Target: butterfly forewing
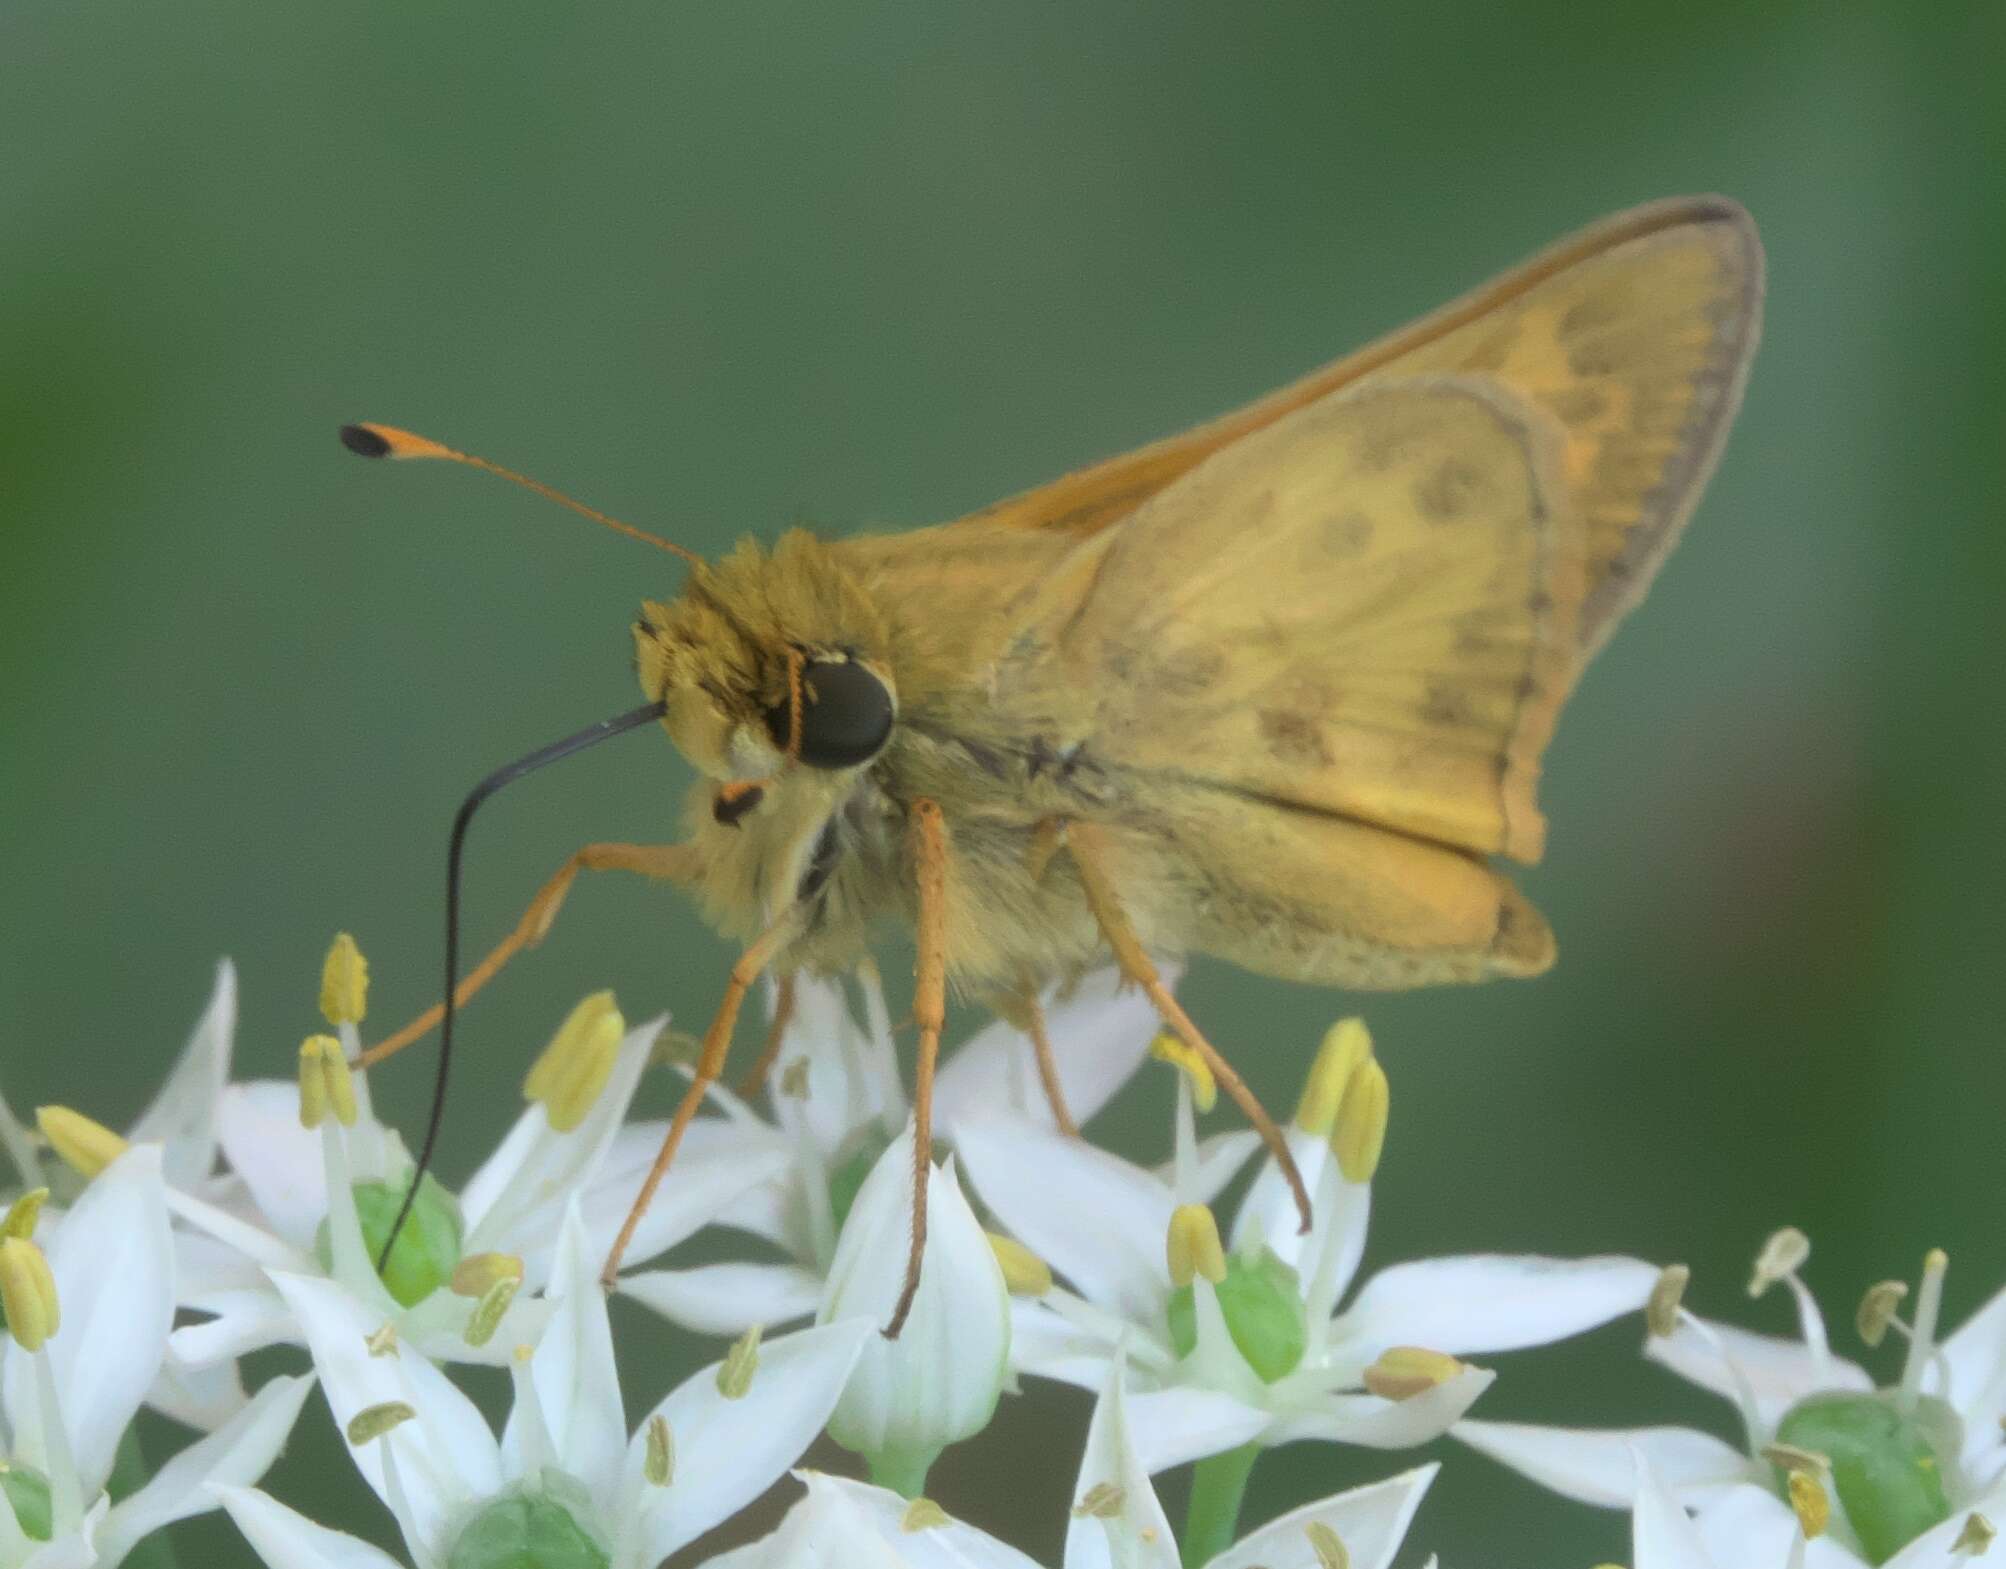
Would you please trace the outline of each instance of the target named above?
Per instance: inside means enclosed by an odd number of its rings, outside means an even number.
[[[1541,404],[1566,428],[1564,473],[1577,492],[1588,535],[1584,565],[1590,582],[1576,634],[1585,653],[1601,646],[1620,614],[1639,598],[1707,478],[1737,401],[1759,328],[1763,261],[1753,225],[1738,204],[1702,196],[1657,203],[1603,220],[1456,302],[1235,412],[1179,436],[1100,463],[972,515],[987,522],[1087,534],[1114,524],[1218,450],[1296,409],[1364,378],[1446,370],[1486,374]]]

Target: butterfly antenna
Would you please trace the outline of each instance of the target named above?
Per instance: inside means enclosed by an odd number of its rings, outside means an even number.
[[[439,1053],[433,1095],[421,1150],[408,1187],[376,1260],[379,1275],[384,1271],[393,1246],[411,1212],[422,1181],[430,1169],[441,1127],[450,1071],[458,985],[460,909],[464,841],[473,816],[482,804],[502,788],[541,768],[601,742],[661,718],[666,706],[660,699],[598,723],[541,748],[494,771],[473,788],[455,814],[449,839],[446,891],[445,972]]]
[[[412,459],[440,459],[482,470],[528,490],[612,530],[699,565],[703,562],[696,553],[577,501],[536,480],[478,456],[465,453],[407,431],[373,422],[344,425],[339,432],[342,443],[352,453],[369,458]]]

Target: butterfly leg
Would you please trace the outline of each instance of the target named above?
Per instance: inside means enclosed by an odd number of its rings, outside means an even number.
[[[778,979],[774,1010],[759,1056],[737,1085],[737,1094],[749,1098],[763,1087],[778,1058],[786,1030],[791,1022],[795,1007],[795,976],[789,972]]]
[[[1220,1084],[1248,1118],[1275,1159],[1296,1200],[1305,1234],[1311,1227],[1311,1200],[1298,1168],[1278,1127],[1240,1076],[1195,1025],[1165,985],[1130,923],[1106,868],[1105,844],[1098,825],[1075,820],[1068,825],[1066,845],[1077,867],[1088,904],[1124,975],[1141,987],[1170,1028],[1203,1058]]]
[[[797,934],[792,907],[739,957],[732,967],[723,998],[704,1037],[692,1081],[679,1104],[662,1143],[613,1244],[601,1272],[602,1283],[609,1290],[615,1285],[620,1262],[673,1160],[685,1132],[708,1091],[721,1075],[744,996],[778,951]]]
[[[1001,1018],[1026,1035],[1030,1043],[1041,1086],[1057,1128],[1067,1137],[1077,1137],[1080,1129],[1067,1104],[1038,988],[1027,973],[1014,992],[996,1000],[995,1006]]]
[[[462,1007],[518,953],[539,943],[550,929],[577,874],[585,870],[620,870],[671,881],[688,881],[696,874],[696,853],[687,845],[652,846],[618,843],[594,843],[576,850],[537,892],[514,928],[459,984],[454,994],[456,1007]],[[440,1023],[444,1005],[435,1004],[395,1033],[360,1054],[352,1066],[367,1068],[414,1043]]]
[[[915,1018],[920,1034],[914,1085],[914,1158],[913,1215],[904,1285],[884,1335],[896,1339],[912,1307],[919,1284],[927,1234],[927,1187],[932,1169],[932,1121],[934,1080],[945,1009],[946,939],[945,901],[948,840],[941,809],[934,800],[921,798],[911,805],[910,834],[917,886]]]

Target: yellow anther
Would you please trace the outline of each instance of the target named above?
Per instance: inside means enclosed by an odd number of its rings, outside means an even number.
[[[1330,1136],[1330,1145],[1345,1179],[1355,1184],[1369,1183],[1375,1175],[1383,1151],[1390,1105],[1390,1091],[1386,1073],[1377,1059],[1369,1056],[1358,1063],[1344,1092]]]
[[[1111,1519],[1120,1517],[1125,1499],[1124,1491],[1120,1485],[1112,1482],[1101,1482],[1093,1485],[1078,1500],[1071,1511],[1076,1518]]]
[[[1363,1019],[1351,1016],[1334,1024],[1327,1032],[1309,1070],[1294,1119],[1298,1127],[1311,1135],[1328,1136],[1334,1124],[1346,1090],[1359,1064],[1372,1055],[1374,1045]]]
[[[335,937],[324,962],[320,993],[320,1010],[330,1025],[359,1024],[366,1016],[368,981],[368,964],[352,936],[344,931]]]
[[[462,1338],[469,1347],[483,1347],[495,1334],[520,1288],[520,1278],[504,1276],[495,1280],[481,1296],[469,1316]]]
[[[358,1116],[352,1076],[341,1042],[332,1036],[321,1034],[308,1037],[300,1048],[298,1070],[299,1096],[299,1116],[302,1126],[310,1129],[319,1127],[330,1112],[342,1126],[352,1126]]]
[[[1829,1524],[1831,1507],[1829,1494],[1819,1477],[1810,1470],[1796,1470],[1789,1474],[1787,1484],[1789,1500],[1798,1520],[1804,1539],[1811,1540],[1823,1535]]]
[[[1412,1398],[1440,1386],[1463,1372],[1467,1364],[1448,1354],[1420,1347],[1402,1346],[1386,1349],[1364,1373],[1363,1381],[1367,1391],[1393,1402]]]
[[[920,1496],[910,1502],[903,1513],[900,1525],[901,1531],[908,1534],[946,1527],[952,1524],[951,1518],[937,1502]]]
[[[626,1026],[610,990],[589,995],[574,1008],[531,1069],[523,1086],[526,1101],[543,1103],[551,1127],[558,1131],[570,1131],[582,1122],[610,1076]]]
[[[415,1409],[408,1403],[401,1401],[389,1401],[366,1407],[351,1418],[345,1430],[347,1441],[352,1447],[359,1447],[380,1438],[398,1426],[416,1417]]]
[[[500,1281],[511,1280],[520,1283],[524,1275],[523,1258],[513,1254],[497,1252],[478,1252],[464,1256],[454,1268],[449,1281],[451,1291],[461,1297],[482,1297]]]
[[[1784,1227],[1772,1234],[1765,1243],[1754,1264],[1747,1291],[1750,1298],[1759,1298],[1774,1284],[1794,1274],[1803,1267],[1810,1254],[1810,1243],[1805,1234],[1797,1227]]]
[[[1197,1204],[1184,1204],[1174,1210],[1168,1226],[1166,1252],[1169,1274],[1174,1287],[1189,1286],[1198,1275],[1216,1284],[1224,1280],[1226,1273],[1225,1254],[1216,1221],[1208,1206]]]
[[[1674,1264],[1665,1267],[1660,1273],[1647,1299],[1645,1313],[1648,1332],[1652,1337],[1663,1338],[1672,1335],[1676,1329],[1682,1300],[1690,1280],[1690,1268],[1683,1264]]]
[[[645,1479],[654,1486],[667,1487],[673,1480],[675,1461],[673,1434],[666,1417],[658,1413],[649,1418],[646,1427],[644,1470]]]
[[[1986,1553],[1997,1536],[1996,1529],[1985,1515],[1974,1512],[1968,1516],[1956,1540],[1952,1543],[1950,1551],[1954,1554],[1977,1557]]]
[[[1052,1271],[1043,1259],[1014,1239],[989,1231],[986,1236],[1002,1271],[1006,1288],[1012,1295],[1041,1297],[1051,1290],[1053,1283]]]
[[[1166,1032],[1157,1034],[1151,1045],[1151,1054],[1157,1060],[1167,1063],[1182,1073],[1190,1084],[1195,1107],[1200,1112],[1210,1112],[1217,1101],[1217,1085],[1212,1070],[1201,1055],[1179,1037]]]
[[[1786,1473],[1802,1471],[1821,1476],[1831,1472],[1831,1458],[1823,1452],[1781,1442],[1771,1442],[1760,1447],[1759,1453],[1763,1459]]]
[[[365,1338],[365,1347],[371,1357],[393,1355],[397,1352],[399,1343],[397,1327],[394,1320],[387,1320]]]
[[[24,1351],[37,1352],[60,1327],[60,1307],[54,1282],[44,1253],[31,1239],[11,1235],[0,1240],[0,1310],[4,1310],[6,1329]]]
[[[1869,1287],[1863,1296],[1856,1313],[1856,1329],[1862,1341],[1870,1347],[1878,1347],[1883,1341],[1888,1330],[1896,1320],[1899,1307],[1908,1295],[1909,1288],[1906,1282],[1891,1279],[1881,1281]]]
[[[36,1116],[38,1128],[56,1154],[85,1178],[93,1178],[116,1160],[128,1147],[125,1139],[92,1119],[66,1106],[54,1105],[37,1108]]]
[[[1303,1528],[1319,1569],[1350,1569],[1351,1560],[1347,1549],[1335,1530],[1324,1521],[1312,1521]]]
[[[0,1224],[0,1236],[28,1240],[32,1238],[43,1205],[51,1191],[46,1187],[40,1187],[24,1193],[11,1204]]]
[[[716,1388],[725,1399],[741,1399],[748,1393],[758,1366],[761,1329],[759,1325],[752,1325],[736,1340],[720,1365],[716,1378]]]

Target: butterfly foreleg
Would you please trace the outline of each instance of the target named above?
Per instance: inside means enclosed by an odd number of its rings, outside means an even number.
[[[569,856],[533,897],[514,929],[460,982],[454,992],[455,1007],[462,1007],[518,953],[539,943],[549,931],[577,874],[585,870],[619,870],[684,883],[697,876],[697,852],[689,845],[641,845],[612,842],[587,844]],[[445,1010],[437,1003],[390,1036],[359,1054],[353,1066],[367,1068],[414,1043],[439,1024]]]
[[[1098,825],[1076,819],[1067,825],[1065,845],[1077,868],[1086,901],[1123,974],[1143,990],[1168,1026],[1207,1063],[1216,1079],[1257,1130],[1290,1187],[1300,1213],[1304,1233],[1311,1228],[1311,1204],[1307,1189],[1282,1133],[1243,1079],[1201,1032],[1168,989],[1135,932],[1109,876],[1105,844]]]
[[[798,906],[791,906],[733,964],[722,1000],[704,1037],[691,1082],[675,1112],[662,1143],[613,1244],[601,1272],[602,1282],[609,1290],[615,1285],[620,1262],[670,1165],[690,1123],[708,1091],[722,1074],[737,1017],[746,993],[772,960],[798,933]]]

